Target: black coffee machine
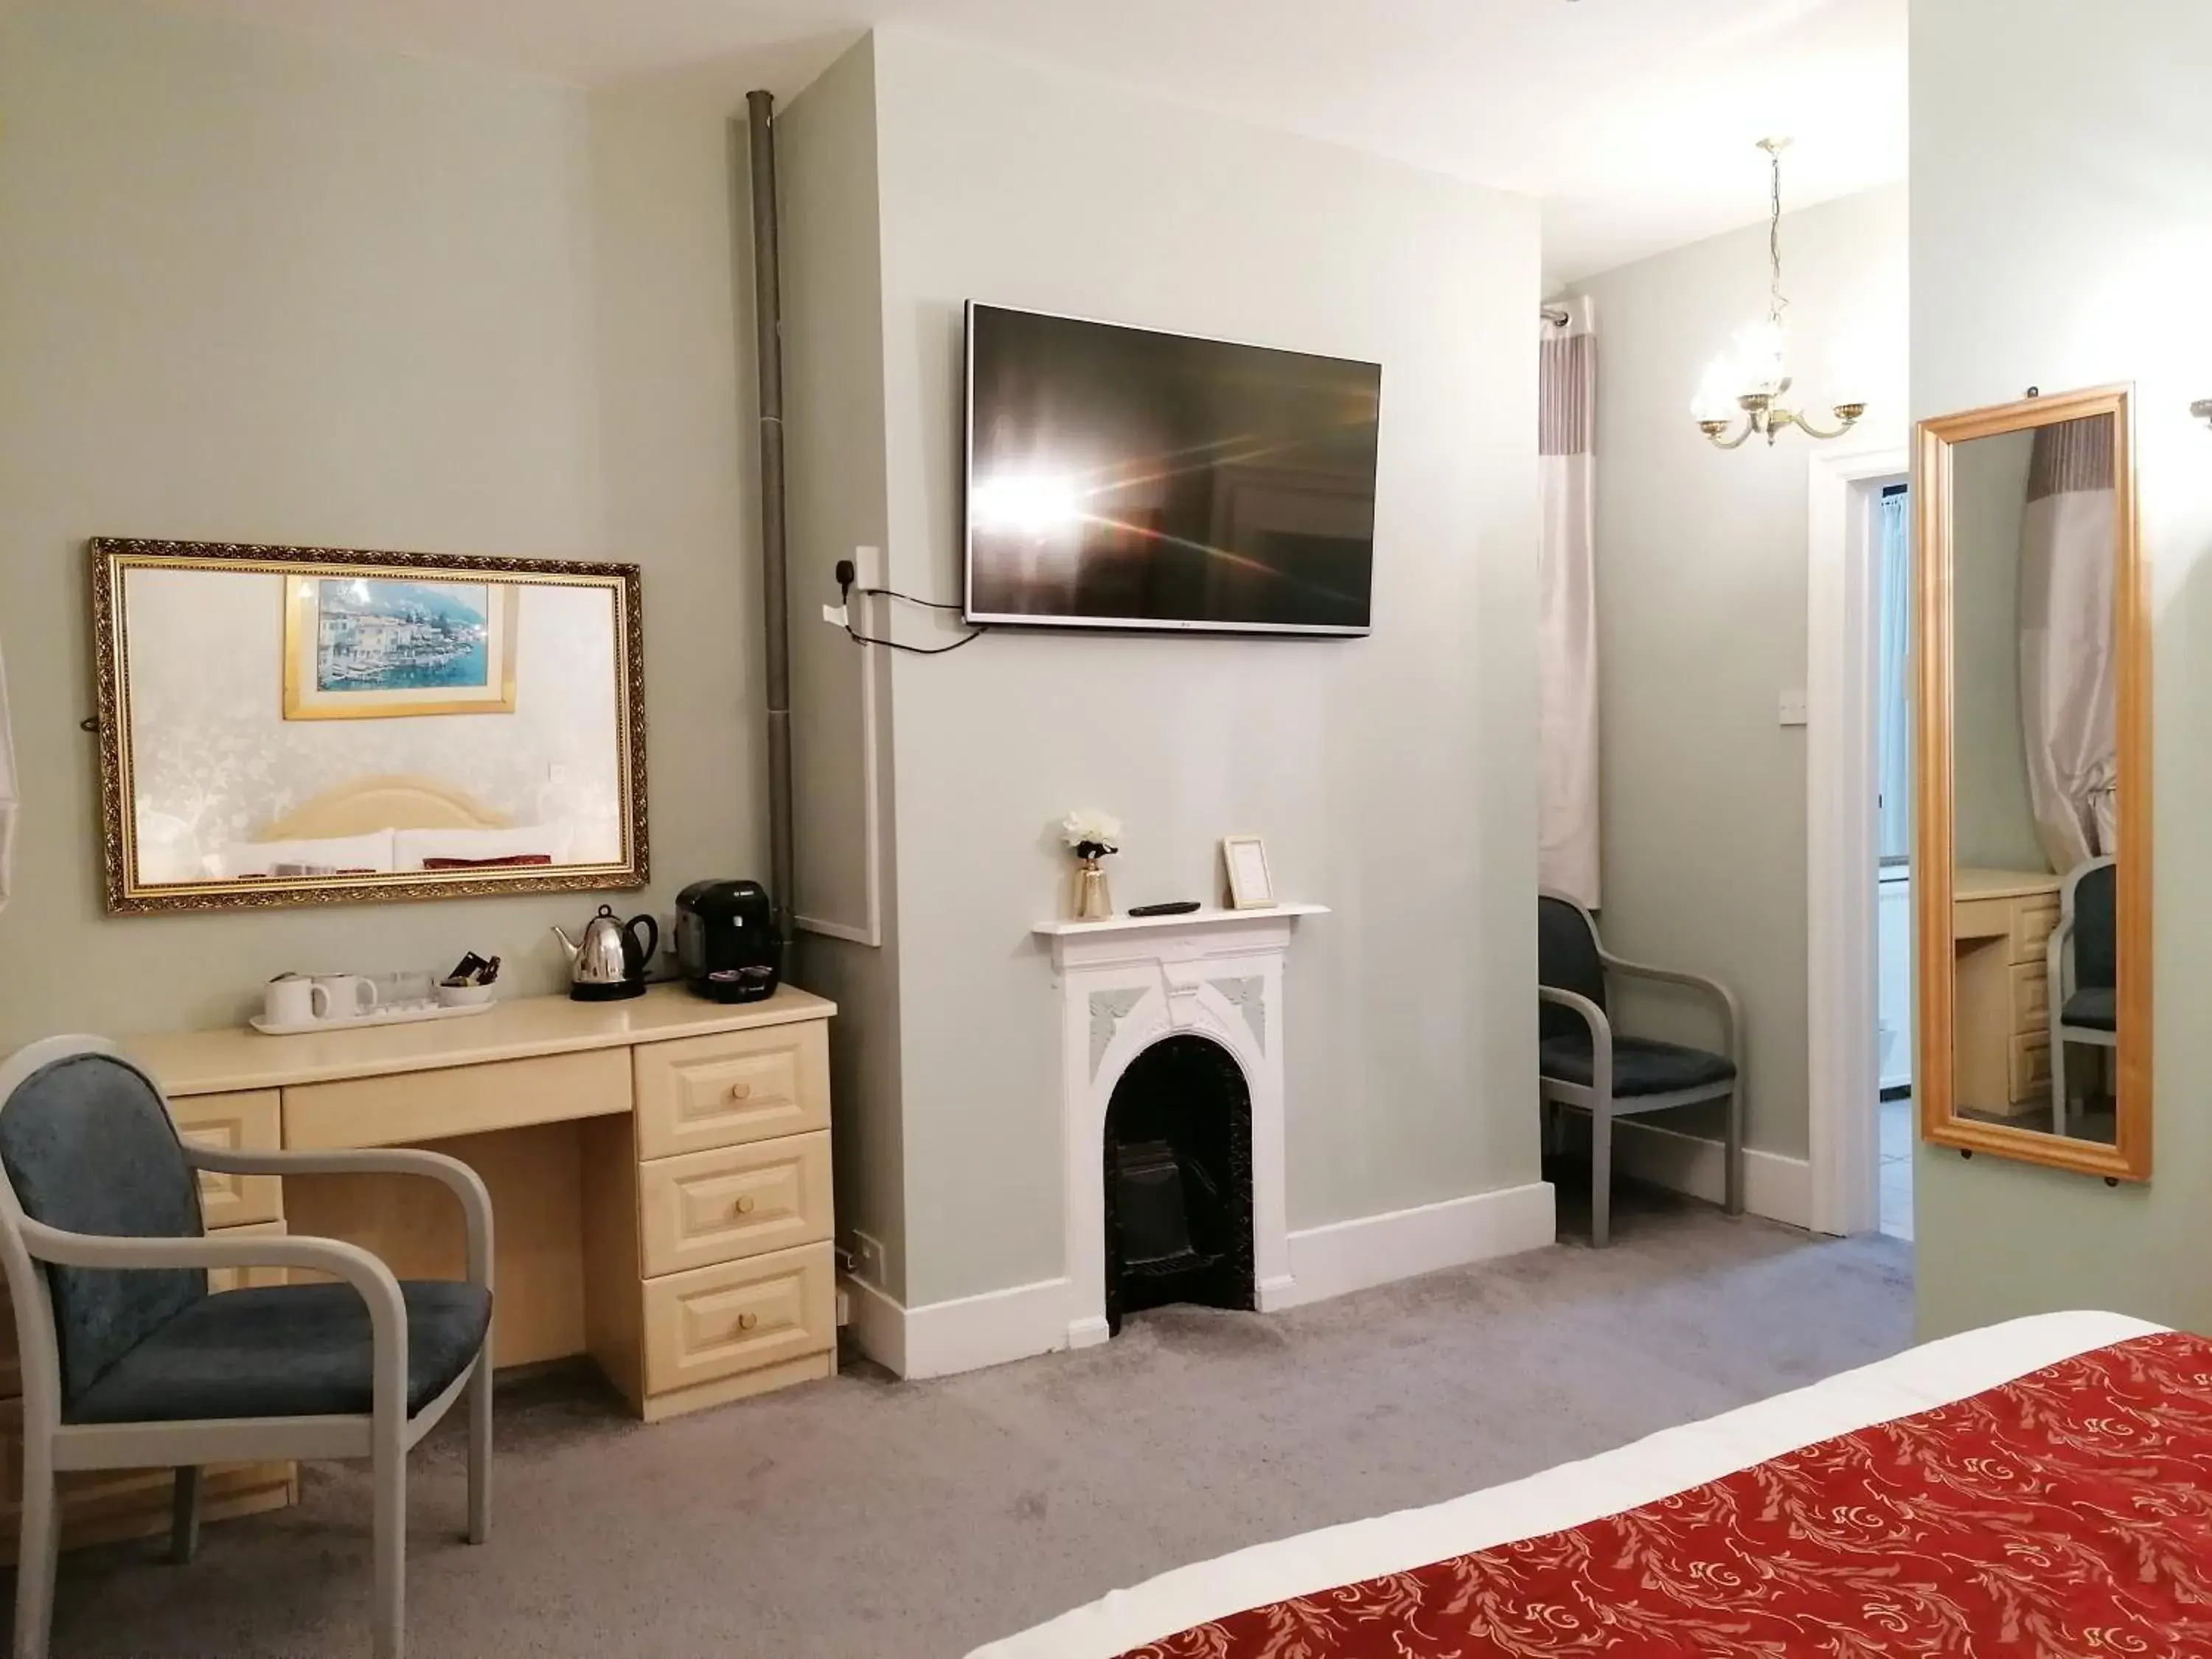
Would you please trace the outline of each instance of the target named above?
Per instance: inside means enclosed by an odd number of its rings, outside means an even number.
[[[761,883],[747,880],[708,880],[690,884],[677,897],[676,947],[680,972],[693,993],[717,1002],[738,1003],[764,1000],[774,994],[779,981],[779,954],[771,898]]]

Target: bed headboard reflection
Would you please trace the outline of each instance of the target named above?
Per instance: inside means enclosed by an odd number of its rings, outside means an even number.
[[[512,820],[476,802],[463,792],[424,778],[398,775],[361,779],[324,793],[265,826],[255,838],[259,842],[353,836],[385,830],[507,829]]]

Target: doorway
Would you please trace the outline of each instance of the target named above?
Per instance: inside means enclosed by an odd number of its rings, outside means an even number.
[[[1911,1229],[1912,998],[1911,988],[1910,725],[1904,703],[1912,575],[1909,456],[1901,445],[1808,458],[1808,1026],[1811,1224],[1814,1231],[1844,1235],[1884,1231],[1907,1237]]]

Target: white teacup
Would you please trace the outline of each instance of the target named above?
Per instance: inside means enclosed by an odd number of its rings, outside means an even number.
[[[316,975],[313,981],[313,1018],[343,1020],[358,1018],[375,1009],[380,998],[374,983],[362,975]]]
[[[314,981],[299,975],[285,975],[271,980],[264,988],[264,1021],[270,1025],[288,1026],[305,1024],[317,1017]]]

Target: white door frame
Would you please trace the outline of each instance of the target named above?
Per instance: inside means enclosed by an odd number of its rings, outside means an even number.
[[[1877,781],[1872,696],[1876,623],[1875,515],[1879,485],[1911,472],[1910,451],[1898,442],[1840,453],[1817,451],[1808,462],[1808,871],[1810,1225],[1814,1231],[1841,1235],[1869,1231],[1879,1225],[1876,1004]]]

